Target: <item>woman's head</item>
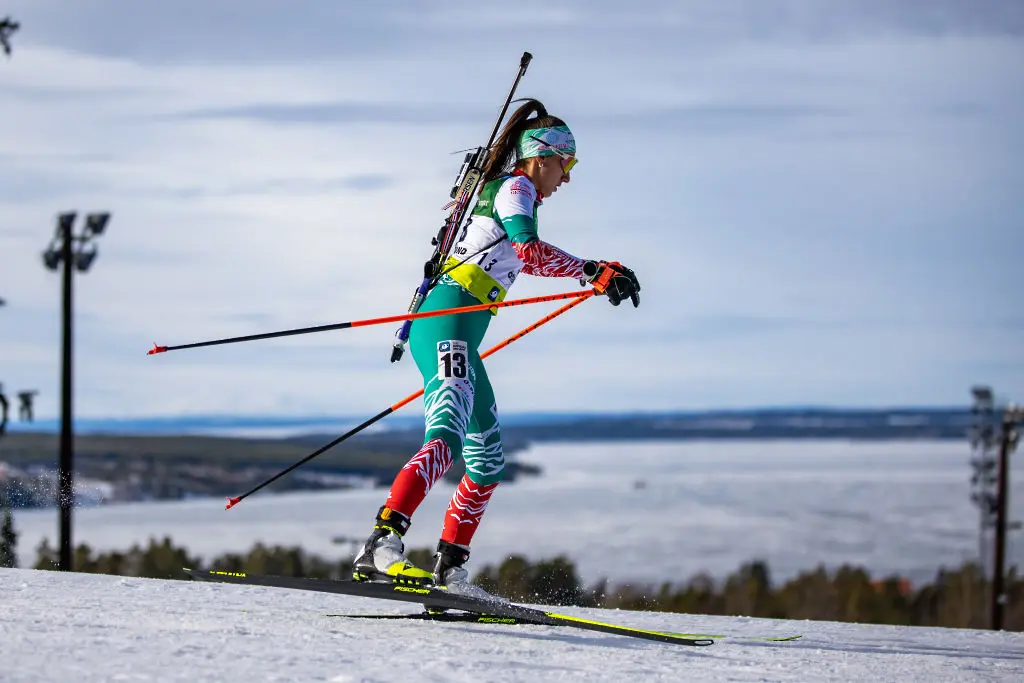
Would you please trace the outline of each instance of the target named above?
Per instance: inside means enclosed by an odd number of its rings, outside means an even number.
[[[489,181],[515,169],[520,170],[528,176],[542,197],[549,196],[564,182],[569,182],[571,169],[575,164],[576,145],[573,135],[563,120],[548,114],[543,104],[533,99],[527,99],[511,116],[492,148],[484,169],[484,182]]]

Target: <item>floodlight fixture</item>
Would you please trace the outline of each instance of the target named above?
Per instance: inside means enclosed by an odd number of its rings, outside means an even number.
[[[98,253],[97,249],[94,248],[89,251],[79,251],[74,254],[74,260],[76,269],[81,272],[86,272],[90,268]]]
[[[110,218],[110,212],[102,212],[89,214],[86,219],[86,231],[96,236],[103,235]]]
[[[48,270],[55,271],[57,270],[61,261],[61,252],[55,249],[52,246],[43,253],[43,261],[45,266]]]
[[[58,236],[63,235],[65,230],[70,232],[73,226],[77,213],[73,211],[69,212],[64,212],[58,215],[58,221],[57,232]]]
[[[20,27],[19,23],[13,20],[8,16],[0,20],[0,48],[8,58],[11,56],[12,50],[10,43],[10,39],[13,33],[17,31]]]

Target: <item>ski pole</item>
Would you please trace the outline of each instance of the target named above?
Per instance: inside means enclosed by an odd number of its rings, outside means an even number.
[[[412,313],[369,319],[294,329],[193,343],[175,346],[161,346],[154,343],[154,347],[147,352],[147,356],[170,351],[288,336],[390,323],[400,321],[410,321],[418,319],[452,314],[554,301],[573,298],[579,296],[580,292],[566,292],[557,294],[538,296],[492,303],[485,303],[462,307],[444,309],[433,311]]]
[[[425,390],[421,389],[387,408],[295,463],[240,496],[229,498],[225,510],[230,509],[246,498],[309,461],[360,432],[423,395]],[[577,294],[576,298],[496,345],[481,355],[481,359],[486,358],[511,344],[529,333],[581,303],[595,294],[594,290],[588,290]]]

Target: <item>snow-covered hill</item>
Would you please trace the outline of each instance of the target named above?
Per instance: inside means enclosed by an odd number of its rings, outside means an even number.
[[[404,604],[269,588],[12,569],[0,571],[0,682],[90,683],[96,681],[333,681],[406,681],[751,681],[1024,681],[1024,635],[1015,633],[738,618],[564,608],[559,611],[652,629],[736,635],[705,648],[682,647],[556,627],[368,621],[322,616],[339,612],[399,612],[415,609]],[[745,641],[742,636],[787,635],[796,632],[805,634],[800,641],[781,643]]]

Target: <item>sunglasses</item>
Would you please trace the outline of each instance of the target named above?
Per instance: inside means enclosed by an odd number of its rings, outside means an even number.
[[[551,145],[535,135],[530,135],[529,137],[543,145],[559,157],[561,162],[563,173],[568,174],[574,167],[577,163],[577,159],[574,155],[566,153]]]

